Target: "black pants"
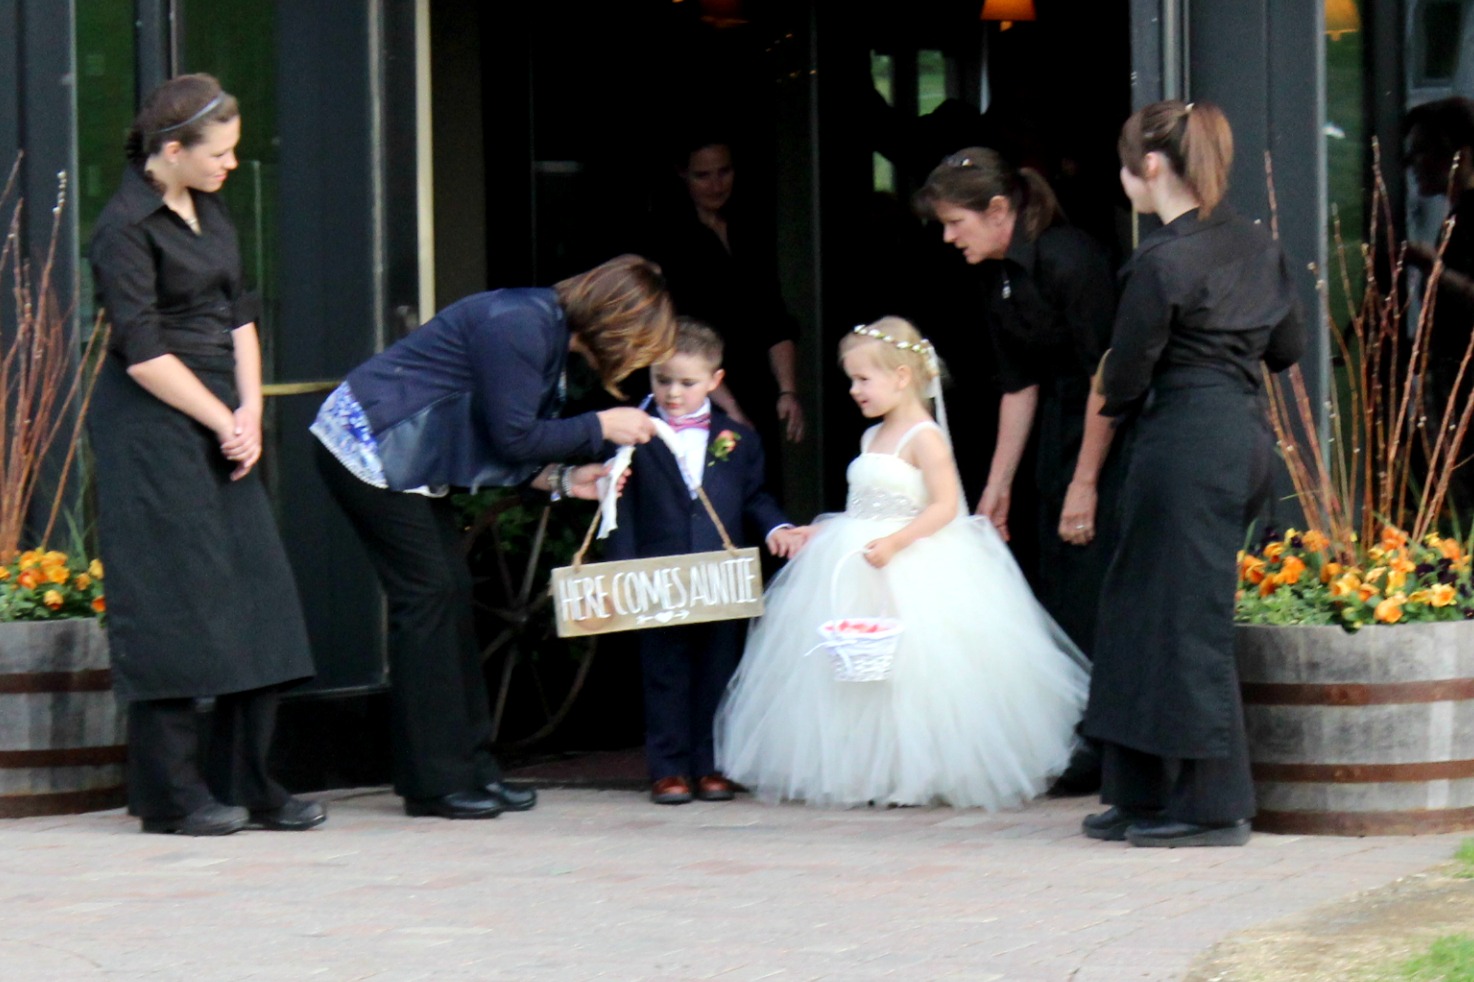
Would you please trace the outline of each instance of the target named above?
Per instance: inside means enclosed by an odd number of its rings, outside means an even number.
[[[1255,813],[1255,798],[1241,704],[1235,704],[1227,757],[1212,759],[1169,759],[1108,742],[1102,743],[1102,802],[1132,811],[1163,811],[1167,818],[1191,823],[1218,824],[1252,818]]]
[[[652,781],[677,775],[697,779],[715,772],[713,720],[720,701],[741,656],[744,626],[741,622],[727,621],[692,626],[646,630],[640,639],[646,737],[646,762]]]
[[[461,551],[461,526],[454,506],[446,499],[379,489],[355,477],[320,444],[314,445],[318,466],[331,494],[343,509],[366,548],[386,595],[388,610],[388,647],[394,789],[407,798],[428,798],[471,789],[500,779],[500,771],[489,749],[491,730],[489,704],[473,622],[471,578]]]
[[[254,810],[277,809],[289,799],[288,792],[268,776],[267,763],[279,697],[275,687],[217,696],[209,716],[208,735],[202,748],[202,712],[194,699],[139,700],[129,704],[127,718],[129,812],[142,818],[172,818],[186,815],[213,800]]]

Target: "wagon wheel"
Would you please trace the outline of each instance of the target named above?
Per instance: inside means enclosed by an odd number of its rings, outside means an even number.
[[[556,544],[568,538],[567,532],[581,538],[587,513],[580,509],[554,509],[545,501],[531,501],[510,493],[496,500],[472,522],[462,544],[474,574],[474,593],[479,637],[489,638],[480,651],[484,669],[498,672],[492,711],[492,742],[498,750],[523,749],[549,737],[567,717],[588,676],[596,646],[594,637],[558,639],[548,587],[550,570],[568,560],[555,554]]]

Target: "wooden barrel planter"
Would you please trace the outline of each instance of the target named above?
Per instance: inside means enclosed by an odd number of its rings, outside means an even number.
[[[83,618],[44,622],[0,623],[0,818],[73,813],[117,807],[123,803],[125,751],[121,720],[112,691],[105,635],[96,620]]]
[[[1275,627],[1240,625],[1237,629],[1237,656],[1259,810],[1255,829],[1291,834],[1400,835],[1474,829],[1474,621],[1370,627],[1351,635],[1335,627]]]

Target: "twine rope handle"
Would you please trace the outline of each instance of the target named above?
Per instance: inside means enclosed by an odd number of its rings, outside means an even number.
[[[703,487],[697,485],[696,493],[719,533],[725,550],[734,557],[738,551],[708,497]],[[572,566],[575,571],[581,568],[587,551],[591,545],[594,533],[598,526],[602,513],[603,507],[602,500],[597,508],[579,549],[573,558]]]

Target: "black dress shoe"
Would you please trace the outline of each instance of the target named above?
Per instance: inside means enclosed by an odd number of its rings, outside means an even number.
[[[537,799],[536,789],[528,787],[516,787],[497,781],[485,785],[484,789],[487,794],[499,800],[504,811],[526,811],[531,809],[535,806]]]
[[[1087,816],[1082,822],[1082,831],[1087,837],[1105,841],[1126,841],[1128,828],[1138,823],[1149,822],[1157,819],[1161,813],[1154,811],[1134,811],[1113,806],[1104,812]]]
[[[145,818],[141,820],[142,831],[147,833],[176,834],[195,836],[215,836],[235,833],[246,826],[249,816],[245,808],[226,805],[212,801],[185,816],[162,818]]]
[[[406,798],[404,802],[404,810],[410,817],[435,816],[450,819],[488,819],[497,817],[504,810],[500,799],[480,789],[472,791],[455,792],[442,796],[422,799]]]
[[[1244,820],[1228,823],[1202,824],[1164,819],[1140,822],[1127,829],[1125,837],[1133,846],[1166,848],[1208,846],[1243,846],[1249,841],[1251,830],[1250,821]]]
[[[287,831],[301,831],[313,828],[325,822],[327,817],[325,806],[320,803],[292,797],[276,809],[250,810],[248,827],[268,830]]]

